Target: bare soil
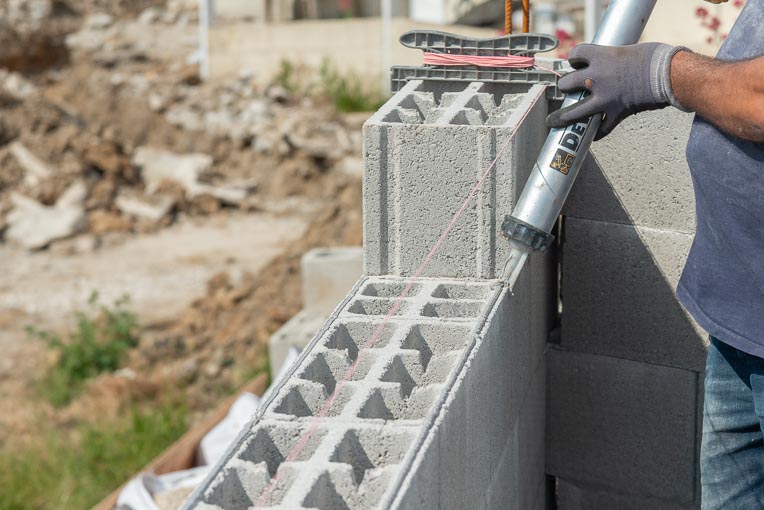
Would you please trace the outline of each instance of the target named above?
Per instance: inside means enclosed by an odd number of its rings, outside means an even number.
[[[340,116],[327,105],[249,82],[201,84],[187,57],[194,49],[195,27],[183,7],[170,20],[146,25],[136,19],[146,7],[166,9],[165,2],[145,0],[110,2],[54,1],[55,9],[32,27],[0,28],[0,42],[9,37],[8,51],[0,53],[0,68],[19,72],[37,91],[24,98],[0,91],[0,236],[11,208],[11,193],[19,193],[50,206],[70,183],[82,180],[87,185],[87,228],[68,239],[54,242],[44,250],[32,252],[0,240],[0,349],[0,447],[33,439],[40,419],[65,427],[79,421],[97,420],[120,412],[136,401],[149,401],[165,391],[185,393],[196,416],[202,414],[257,372],[267,369],[265,347],[269,336],[301,308],[299,257],[309,249],[322,246],[359,245],[362,239],[360,178],[341,169],[343,156],[359,157],[360,116]],[[71,329],[74,310],[82,309],[92,291],[98,292],[104,304],[126,294],[142,325],[140,341],[119,372],[94,378],[82,396],[63,409],[54,409],[38,394],[37,383],[54,360],[46,346],[26,335],[25,325],[62,332]],[[205,153],[214,158],[207,180],[212,183],[251,182],[255,191],[235,205],[208,195],[190,197],[169,181],[157,192],[175,199],[171,214],[157,222],[122,214],[113,201],[121,190],[145,192],[140,170],[131,160],[135,151],[144,145],[179,153]],[[255,101],[266,101],[268,115],[259,132],[236,135],[169,122],[167,109],[187,103],[203,113],[232,96],[226,107],[235,113]],[[112,18],[98,49],[90,51],[68,47],[66,37],[83,28],[93,14],[107,14]],[[327,152],[291,135],[299,125],[309,135],[323,125],[336,126],[351,143],[345,152]],[[10,150],[10,144],[18,141],[53,169],[52,177],[31,185]],[[13,50],[33,37],[42,37],[41,48],[60,51],[47,60],[14,58]],[[0,1],[0,10],[14,2]]]

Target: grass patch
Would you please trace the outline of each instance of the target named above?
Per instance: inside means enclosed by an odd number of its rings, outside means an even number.
[[[45,396],[53,405],[58,407],[68,404],[83,388],[85,381],[101,373],[114,371],[119,368],[124,352],[137,345],[137,336],[138,322],[135,315],[126,310],[127,297],[117,300],[112,307],[98,305],[98,297],[95,292],[88,301],[89,311],[76,311],[76,328],[65,340],[53,332],[28,326],[28,333],[33,337],[47,342],[48,346],[56,352],[56,362],[42,381],[41,388]]]
[[[319,70],[320,90],[331,102],[337,111],[346,113],[353,112],[368,112],[377,110],[387,99],[387,95],[377,88],[369,85],[358,75],[353,73],[341,73],[329,60],[325,60]]]
[[[274,84],[283,87],[288,92],[293,94],[298,92],[300,88],[300,82],[297,75],[295,64],[288,60],[282,59],[279,64],[279,69],[273,79]]]
[[[381,90],[378,86],[370,84],[369,80],[353,71],[342,71],[328,59],[324,59],[318,70],[282,59],[271,83],[281,87],[291,95],[300,96],[309,96],[328,101],[339,112],[343,113],[376,111],[389,98],[389,94]]]
[[[179,437],[187,428],[187,407],[176,400],[150,410],[134,408],[124,417],[107,423],[77,425],[74,431],[64,431],[51,427],[44,431],[43,439],[20,451],[0,450],[0,510],[41,509],[83,509],[91,507],[128,479]]]

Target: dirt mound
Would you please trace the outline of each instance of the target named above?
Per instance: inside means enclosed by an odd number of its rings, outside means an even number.
[[[41,409],[47,419],[64,427],[74,422],[118,414],[136,401],[150,400],[169,388],[186,393],[196,412],[204,412],[266,365],[266,339],[301,308],[300,256],[313,247],[360,244],[362,235],[359,162],[361,116],[338,114],[333,108],[308,97],[295,97],[279,86],[261,87],[246,75],[223,83],[200,83],[196,68],[186,60],[195,49],[196,28],[193,24],[195,2],[77,0],[31,2],[0,0],[0,20],[24,19],[0,31],[0,86],[0,244],[17,243],[50,258],[51,265],[72,250],[99,253],[100,248],[204,216],[225,219],[227,215],[266,212],[272,215],[296,215],[310,222],[305,235],[283,247],[282,254],[253,274],[221,274],[209,281],[206,291],[173,320],[148,325],[121,372],[93,378],[83,395],[62,410],[38,401],[33,389],[37,371],[1,367],[0,382],[17,396],[6,408],[18,408],[17,419],[2,434],[30,430],[29,419]],[[45,366],[44,347],[17,351],[36,358],[35,367]],[[26,45],[35,37],[41,38],[39,58]],[[48,239],[38,237],[44,226],[51,234]],[[25,232],[35,232],[35,239],[24,239]],[[28,52],[21,59],[18,48]],[[63,215],[72,220],[62,225]]]

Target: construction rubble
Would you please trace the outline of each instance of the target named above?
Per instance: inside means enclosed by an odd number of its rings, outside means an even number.
[[[25,363],[0,363],[0,392],[10,397],[2,403],[5,417],[0,422],[0,434],[33,436],[39,404],[50,422],[64,429],[76,421],[114,416],[137,400],[155,398],[161,388],[180,388],[191,403],[191,417],[197,419],[218,403],[219,398],[267,367],[266,344],[269,336],[301,309],[300,255],[314,247],[361,244],[361,124],[368,114],[341,114],[319,97],[298,93],[279,83],[262,83],[255,75],[242,75],[210,84],[199,79],[196,1],[183,0],[0,0],[0,249],[7,267],[23,267],[30,259],[53,266],[84,253],[94,256],[138,238],[208,219],[222,223],[247,215],[298,218],[305,223],[304,233],[291,236],[257,271],[228,274],[224,261],[236,254],[220,254],[220,273],[202,284],[178,315],[145,325],[138,346],[130,352],[121,371],[96,377],[79,398],[60,410],[35,401],[34,382],[52,361],[43,344],[32,343],[23,331],[8,343]],[[0,324],[23,328],[30,316],[0,306]]]
[[[41,69],[33,73],[19,63],[13,44],[0,51],[0,109],[0,227],[3,241],[39,251],[60,240],[79,235],[110,236],[161,229],[187,216],[213,214],[228,208],[250,210],[265,207],[270,200],[297,192],[289,182],[282,191],[272,171],[288,161],[299,161],[303,176],[323,171],[360,151],[359,120],[339,118],[331,109],[314,104],[313,99],[293,97],[282,85],[256,86],[253,76],[242,76],[224,83],[201,84],[194,61],[195,36],[194,9],[177,1],[160,10],[156,1],[117,2],[117,7],[79,1],[65,2],[48,0],[32,2],[7,1],[2,9],[3,20],[25,20],[13,26],[14,34],[26,41],[47,33],[46,48],[60,48],[63,56],[57,62],[40,62]]]

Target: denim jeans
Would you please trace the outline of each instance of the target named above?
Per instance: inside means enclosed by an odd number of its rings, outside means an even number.
[[[702,510],[727,510],[764,509],[764,395],[764,359],[742,352],[712,337],[708,353],[705,378],[705,392],[700,466],[701,470]]]

